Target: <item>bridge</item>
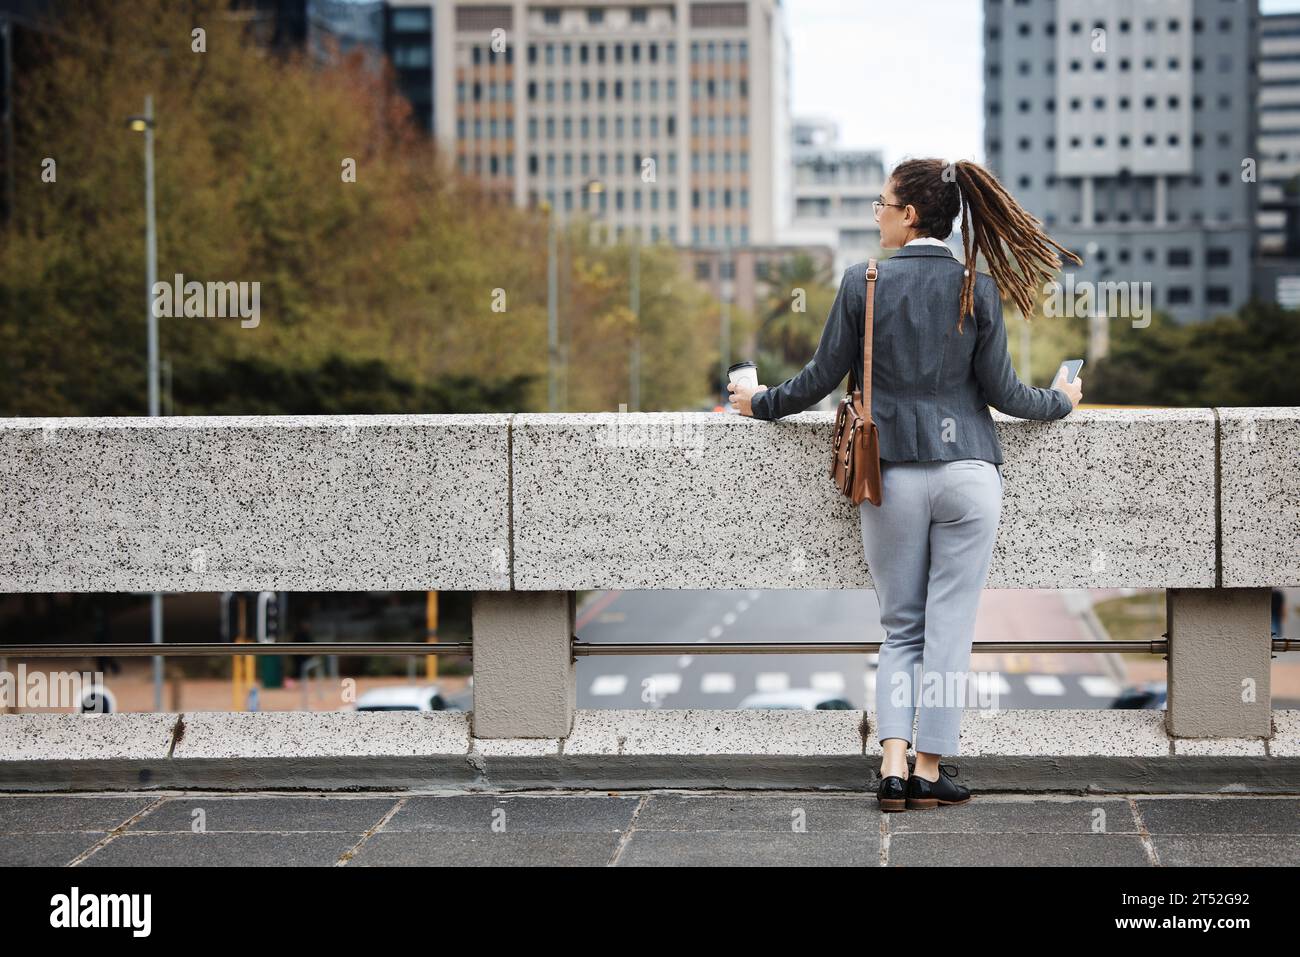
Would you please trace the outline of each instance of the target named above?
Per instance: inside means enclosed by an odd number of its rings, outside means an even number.
[[[717,787],[861,789],[878,764],[873,711],[612,710],[577,708],[575,660],[592,654],[746,654],[772,649],[744,644],[587,645],[575,637],[575,591],[586,589],[871,589],[855,510],[827,477],[832,413],[807,412],[772,423],[712,413],[642,413],[1,419],[0,424],[0,592],[456,590],[473,592],[471,646],[432,646],[472,653],[474,701],[471,713],[218,712],[0,715],[0,789],[42,791],[158,788]],[[1108,651],[1164,653],[1170,696],[1166,710],[971,709],[963,720],[961,756],[988,789],[1296,792],[1300,783],[1300,712],[1271,707],[1271,657],[1298,644],[1270,634],[1270,588],[1300,585],[1300,408],[1077,410],[1062,421],[1032,422],[993,413],[1006,454],[1003,508],[987,588],[1165,588],[1168,629],[1157,641],[1099,643]],[[237,646],[5,646],[7,655],[232,654]],[[870,653],[878,642],[783,645],[782,651]],[[319,653],[281,643],[240,647],[239,653]],[[377,647],[425,654],[430,645]]]

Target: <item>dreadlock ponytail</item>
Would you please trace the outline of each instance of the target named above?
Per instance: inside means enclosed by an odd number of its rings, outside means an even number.
[[[1053,279],[1062,264],[1058,251],[1078,266],[1083,264],[1083,259],[1052,240],[1041,228],[1042,222],[1030,214],[1007,192],[991,171],[972,161],[958,160],[955,165],[955,176],[961,199],[961,227],[966,269],[961,294],[959,329],[965,316],[972,313],[977,259],[981,252],[1001,294],[1013,301],[1024,317],[1028,318],[1033,309],[1033,295],[1046,282]],[[1009,260],[1014,258],[1018,273]]]

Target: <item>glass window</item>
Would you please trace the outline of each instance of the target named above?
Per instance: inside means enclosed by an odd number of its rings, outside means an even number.
[[[390,29],[394,32],[425,32],[431,30],[431,9],[425,8],[398,8],[391,11]]]

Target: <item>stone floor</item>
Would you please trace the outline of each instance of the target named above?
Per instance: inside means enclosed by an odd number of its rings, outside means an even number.
[[[881,814],[872,793],[654,790],[641,792],[569,791],[342,793],[156,792],[85,794],[0,794],[0,866],[191,865],[618,865],[1033,865],[1066,866],[1300,865],[1300,797],[1123,795],[1065,796],[978,794],[969,805]]]

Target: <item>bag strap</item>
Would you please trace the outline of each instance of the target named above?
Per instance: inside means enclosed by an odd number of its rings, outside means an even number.
[[[865,276],[866,280],[863,347],[864,347],[862,400],[864,417],[871,420],[872,355],[874,324],[874,291],[877,274],[877,266],[875,258],[868,258]]]

